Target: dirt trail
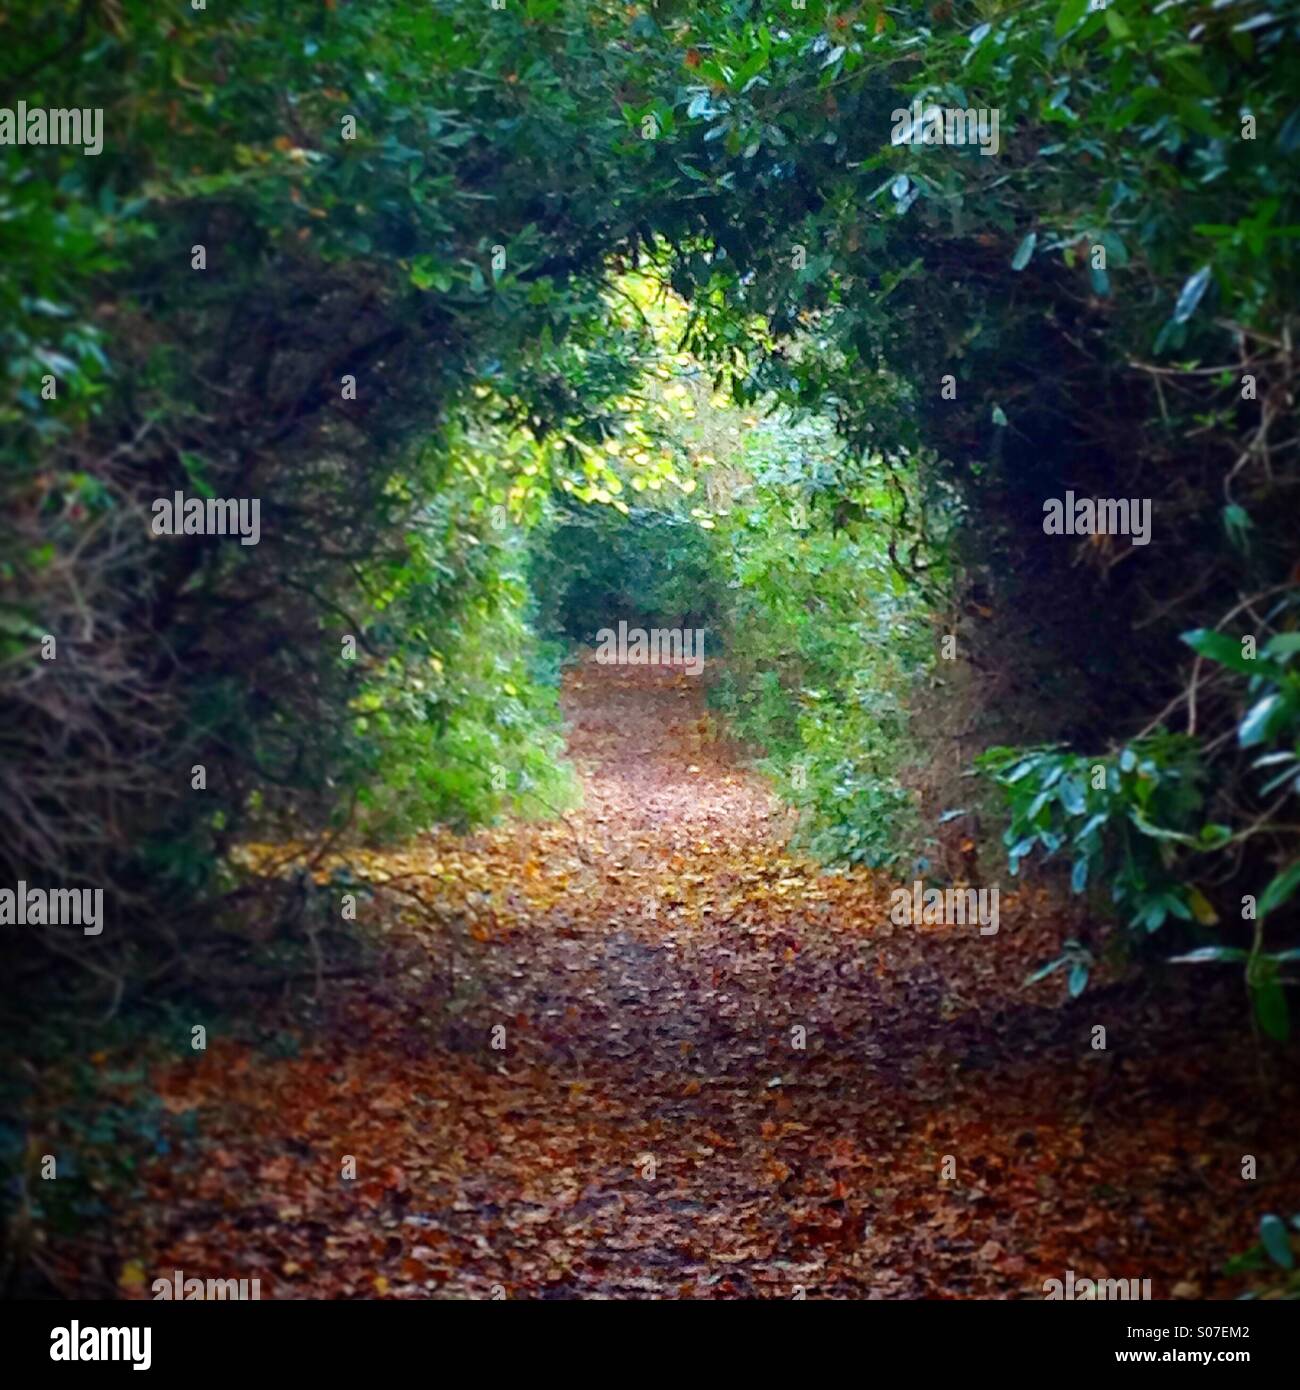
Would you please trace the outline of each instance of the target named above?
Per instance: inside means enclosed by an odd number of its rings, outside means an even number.
[[[143,1296],[157,1271],[261,1278],[263,1297],[794,1297],[1040,1297],[1047,1277],[1151,1277],[1156,1298],[1229,1292],[1216,1267],[1252,1237],[1256,1216],[1284,1199],[1239,1179],[1243,1152],[1296,1200],[1295,1134],[1266,1133],[1249,1100],[1250,1079],[1224,1073],[1214,1026],[1190,989],[1149,1004],[1120,984],[1062,1006],[1059,979],[1023,990],[1025,971],[1057,946],[1063,931],[1042,905],[1003,896],[997,936],[966,927],[916,929],[889,922],[889,884],[866,873],[825,876],[781,847],[788,822],[762,786],[714,741],[699,684],[681,672],[582,665],[565,682],[571,756],[583,776],[585,802],[568,823],[515,824],[463,840],[439,833],[363,862],[360,871],[395,888],[432,895],[456,925],[453,1000],[446,1002],[450,941],[412,911],[390,929],[399,968],[385,979],[333,992],[327,1018],[290,1058],[216,1038],[203,1058],[154,1077],[175,1115],[196,1110],[201,1141],[153,1167],[125,1289]],[[1091,1047],[1094,1025],[1107,1026],[1107,1050]]]

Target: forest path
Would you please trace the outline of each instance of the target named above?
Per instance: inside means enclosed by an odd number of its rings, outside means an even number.
[[[162,1218],[136,1233],[135,1289],[158,1271],[262,1279],[262,1297],[794,1297],[1041,1297],[1046,1278],[1149,1277],[1157,1298],[1214,1292],[1222,1258],[1251,1241],[1255,1218],[1239,1157],[1267,1145],[1240,1078],[1206,1074],[1227,1066],[1203,1020],[1198,1052],[1192,991],[1149,1007],[1120,985],[1063,1005],[1060,976],[1025,991],[1025,971],[1054,951],[1063,932],[1041,904],[1002,895],[1000,929],[895,926],[889,919],[889,882],[864,871],[826,875],[782,847],[788,822],[761,782],[714,740],[699,681],[677,669],[601,667],[588,660],[568,673],[563,701],[585,802],[566,822],[515,823],[466,838],[434,833],[356,867],[392,893],[416,891],[457,922],[453,997],[448,1004],[449,941],[419,913],[393,911],[394,964],[384,977],[332,990],[325,1020],[288,1056],[228,1041],[154,1079],[173,1114],[196,1111],[201,1142],[148,1174]],[[1090,1046],[1095,1024],[1108,1027],[1107,1051]]]

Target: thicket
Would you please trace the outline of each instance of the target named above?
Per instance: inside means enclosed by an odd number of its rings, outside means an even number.
[[[96,943],[5,929],[3,964],[27,1006],[56,981],[107,1012],[146,986],[200,980],[222,935],[274,930],[283,887],[233,873],[230,848],[269,833],[382,834],[564,797],[544,658],[525,624],[525,530],[540,525],[563,547],[566,509],[632,515],[627,492],[679,488],[695,525],[727,530],[729,612],[748,642],[729,700],[787,771],[800,763],[831,852],[882,860],[907,820],[880,763],[906,719],[902,689],[944,633],[955,634],[977,743],[1036,746],[985,759],[1008,796],[1012,861],[1046,851],[1142,938],[1181,918],[1211,959],[1245,959],[1261,1024],[1285,1032],[1284,958],[1262,932],[1294,909],[1300,752],[1293,326],[1300,7],[1290,2],[845,5],[727,0],[625,6],[597,0],[275,3],[163,11],[140,0],[24,0],[0,18],[0,104],[104,109],[104,149],[0,145],[0,528],[0,874],[5,882],[94,883],[109,890],[110,922]],[[689,306],[679,347],[739,409],[811,410],[835,430],[836,457],[788,479],[785,457],[753,457],[748,501],[714,506],[658,448],[612,463],[628,401],[659,349],[619,282],[647,266]],[[261,543],[150,534],[151,503],[175,492],[261,499]],[[1151,544],[1045,535],[1042,502],[1065,493],[1152,499]],[[892,142],[896,111],[917,100],[1000,111],[1000,151]],[[803,497],[809,531],[792,549],[764,519]]]

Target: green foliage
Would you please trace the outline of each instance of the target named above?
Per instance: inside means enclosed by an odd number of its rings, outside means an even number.
[[[388,838],[444,821],[464,828],[507,812],[528,816],[557,811],[571,801],[574,787],[562,754],[554,667],[549,670],[523,615],[530,598],[524,577],[524,537],[515,531],[478,536],[459,519],[456,496],[445,494],[436,503],[441,525],[408,535],[408,560],[381,575],[383,593],[370,634],[389,654],[368,667],[362,687],[350,703],[353,714],[340,755],[343,786],[356,791],[360,827],[371,837]]]
[[[722,595],[717,570],[717,541],[692,518],[670,508],[632,507],[626,517],[601,506],[559,510],[529,539],[530,574],[541,630],[591,642],[600,628],[616,628],[620,619],[634,627],[705,628],[715,642]]]
[[[1300,1232],[1300,1214],[1292,1215],[1289,1224],[1275,1214],[1269,1213],[1260,1218],[1258,1242],[1226,1263],[1223,1271],[1229,1275],[1265,1273],[1268,1279],[1242,1296],[1247,1299],[1266,1298],[1292,1301],[1300,1298],[1300,1271],[1297,1267],[1296,1251],[1300,1246],[1300,1238],[1291,1232]]]
[[[718,522],[730,593],[723,629],[729,659],[716,699],[740,732],[760,747],[783,795],[803,811],[812,849],[822,857],[879,867],[897,863],[917,841],[915,800],[900,782],[900,769],[916,754],[908,719],[908,700],[933,654],[934,642],[925,595],[915,577],[894,565],[890,547],[914,476],[904,459],[853,461],[826,428],[806,422],[755,430],[741,456],[750,475]]]
[[[131,955],[131,940],[232,886],[225,856],[244,837],[352,825],[368,837],[564,803],[569,787],[557,760],[553,683],[521,618],[527,602],[516,526],[537,517],[549,487],[589,496],[609,476],[597,457],[611,400],[627,385],[638,330],[614,330],[603,285],[612,214],[595,196],[611,168],[603,122],[576,109],[553,79],[549,115],[520,121],[507,87],[522,31],[518,15],[476,27],[449,5],[247,7],[160,18],[150,6],[128,0],[119,6],[21,6],[8,12],[0,84],[37,104],[104,108],[104,151],[5,145],[0,285],[7,366],[0,408],[0,480],[7,496],[0,607],[10,718],[2,749],[20,794],[5,800],[5,858],[14,877],[82,878],[109,886],[113,927],[100,949]],[[258,496],[265,530],[255,549],[206,540],[150,542],[150,501],[180,488],[205,496]],[[536,196],[554,190],[561,148],[574,206],[542,231]],[[470,171],[487,148],[516,146],[488,181]],[[60,642],[59,660],[42,660],[37,643],[48,632]],[[189,794],[195,764],[208,774],[204,795]],[[143,889],[155,910],[121,912]],[[339,390],[345,373],[357,380],[355,404]],[[498,237],[508,256],[504,274],[492,265]],[[40,395],[42,373],[56,376],[54,398]],[[606,149],[603,167],[574,148]],[[76,774],[47,777],[50,760]]]
[[[521,625],[523,562],[484,527],[539,524],[559,504],[649,510],[727,532],[709,562],[688,526],[640,518],[650,552],[692,565],[680,593],[655,592],[674,612],[699,588],[738,664],[723,698],[781,775],[799,765],[826,852],[886,863],[910,814],[895,774],[910,745],[905,711],[952,583],[979,568],[991,577],[989,662],[1023,674],[1022,713],[1044,689],[1072,703],[1043,738],[1069,748],[1101,747],[1182,702],[1197,749],[1155,760],[1154,818],[1121,776],[1084,874],[1116,873],[1117,902],[1142,925],[1187,910],[1203,848],[1187,795],[1212,797],[1273,917],[1287,906],[1296,847],[1261,785],[1293,772],[1291,671],[1259,687],[1248,712],[1221,678],[1187,690],[1179,631],[1219,632],[1244,597],[1277,596],[1293,564],[1293,445],[1279,425],[1295,386],[1290,343],[1300,125],[1292,85],[1300,5],[1141,6],[1037,0],[1009,11],[961,0],[941,22],[920,4],[837,13],[818,1],[780,15],[754,0],[630,7],[607,0],[528,0],[499,12],[451,1],[227,6],[163,16],[145,1],[24,3],[6,10],[0,89],[33,105],[104,108],[104,153],[49,146],[0,149],[0,394],[2,759],[12,778],[0,825],[9,871],[111,883],[118,907],[152,890],[177,915],[229,885],[221,865],[233,843],[264,825],[337,826],[355,806],[369,834],[400,830],[433,815],[469,823],[552,787],[549,697],[527,678],[540,656]],[[721,503],[689,490],[732,464],[696,427],[702,390],[827,417],[842,459],[758,459]],[[1138,475],[1165,532],[1147,549],[1056,544],[1041,532],[1042,501],[1066,488],[1127,497]],[[262,499],[267,538],[255,549],[149,538],[149,504],[176,489]],[[894,142],[894,112],[914,100],[1000,112],[1000,153]],[[690,358],[691,384],[673,379],[657,316],[660,279],[684,304],[671,352]],[[780,517],[795,494],[808,502],[808,531],[798,543]],[[1083,828],[1040,824],[1041,806],[1010,845]],[[544,621],[574,627],[576,607],[562,615],[541,581]],[[609,579],[554,532],[592,586]],[[193,765],[209,769],[205,798],[188,794]],[[44,633],[77,660],[41,660]],[[351,632],[362,655],[343,663],[338,638]]]
[[[1270,746],[1251,763],[1254,769],[1269,768],[1267,780],[1262,779],[1261,795],[1267,795],[1289,783],[1288,792],[1300,792],[1300,686],[1300,665],[1291,666],[1300,649],[1300,633],[1292,631],[1280,632],[1267,640],[1255,656],[1255,637],[1248,635],[1252,654],[1245,654],[1245,643],[1220,632],[1199,630],[1183,634],[1183,640],[1201,657],[1229,671],[1248,677],[1246,707],[1237,726],[1237,744],[1243,749]],[[1293,607],[1295,600],[1289,597],[1285,607]]]
[[[1197,883],[1213,870],[1205,861],[1239,851],[1250,830],[1234,833],[1228,825],[1204,819],[1208,774],[1198,741],[1187,736],[1159,733],[1135,740],[1108,758],[1091,758],[1056,748],[987,750],[975,762],[1002,790],[1010,821],[1004,836],[1011,873],[1036,849],[1069,861],[1071,885],[1076,894],[1105,883],[1135,942],[1160,929],[1170,918],[1209,927],[1220,916]],[[1300,951],[1266,952],[1263,948],[1263,920],[1286,902],[1300,885],[1300,865],[1294,864],[1272,878],[1244,917],[1255,924],[1251,949],[1215,943],[1172,958],[1177,963],[1242,963],[1258,1026],[1270,1037],[1284,1042],[1290,1034],[1281,967],[1300,957]],[[1259,706],[1275,699],[1291,714],[1292,724],[1280,719],[1270,730],[1295,742],[1293,674],[1285,668],[1298,644],[1274,638],[1258,661],[1242,657],[1242,644],[1217,633],[1197,631],[1184,638],[1199,653],[1232,670],[1249,672],[1250,698],[1238,732],[1242,746],[1255,745]],[[1029,977],[1032,981],[1068,964],[1072,996],[1085,986],[1091,961],[1075,942],[1075,948]],[[1294,754],[1288,749],[1282,781],[1294,780]]]
[[[1077,998],[1086,988],[1094,962],[1093,953],[1076,939],[1069,939],[1064,944],[1064,949],[1061,955],[1030,973],[1026,979],[1026,984],[1032,984],[1060,970],[1066,970],[1067,989],[1070,998]]]
[[[1107,884],[1111,898],[1136,933],[1156,932],[1170,916],[1190,921],[1194,917],[1194,889],[1183,881],[1183,856],[1220,848],[1231,836],[1224,826],[1204,822],[1203,774],[1195,742],[1183,736],[1158,733],[1133,742],[1106,758],[1093,758],[1055,748],[1024,750],[994,747],[978,757],[977,768],[991,776],[1003,791],[1010,822],[1003,837],[1012,874],[1035,849],[1070,860],[1073,891],[1082,893],[1091,884]]]
[[[1257,750],[1250,766],[1263,781],[1258,794],[1265,798],[1281,789],[1278,807],[1300,788],[1300,672],[1290,664],[1300,648],[1300,634],[1289,631],[1277,633],[1255,654],[1255,639],[1237,640],[1217,631],[1198,630],[1184,634],[1183,639],[1202,658],[1214,663],[1222,671],[1248,677],[1236,734],[1239,748]],[[1213,945],[1176,960],[1194,962],[1243,961],[1258,1026],[1271,1038],[1283,1042],[1290,1036],[1289,1010],[1283,986],[1283,966],[1300,958],[1300,950],[1264,951],[1264,921],[1283,907],[1300,887],[1300,859],[1277,871],[1259,894],[1252,914],[1255,925],[1250,951]],[[1282,611],[1293,606],[1288,597]],[[1249,829],[1236,838],[1248,838]]]

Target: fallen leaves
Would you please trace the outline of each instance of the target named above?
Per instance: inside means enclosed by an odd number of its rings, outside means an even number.
[[[145,1273],[260,1274],[265,1297],[789,1297],[797,1285],[816,1297],[1041,1297],[1043,1280],[1073,1268],[1094,1277],[1152,1277],[1158,1297],[1222,1293],[1221,1259],[1252,1240],[1255,1199],[1238,1174],[1241,1152],[1294,1153],[1297,1106],[1279,1102],[1266,1122],[1251,1112],[1248,1074],[1214,1040],[1233,1025],[1202,993],[1145,1005],[1112,989],[1065,1005],[1051,981],[1022,990],[1027,968],[1056,949],[1065,926],[1041,894],[1002,894],[1002,932],[897,926],[889,920],[890,883],[862,870],[825,874],[781,844],[784,816],[761,782],[738,768],[719,739],[702,740],[700,687],[679,671],[583,665],[566,684],[571,754],[585,781],[585,804],[566,821],[506,825],[463,838],[438,830],[391,851],[348,854],[350,871],[375,888],[374,909],[403,968],[344,987],[325,1022],[288,1058],[224,1040],[154,1077],[168,1114],[197,1117],[200,1139],[144,1166],[151,1197],[123,1214],[123,1294],[145,1298]],[[246,853],[288,865],[301,848],[261,846]],[[1105,1023],[1112,1051],[1091,1051],[1090,1028]],[[322,883],[341,859],[315,867]]]

